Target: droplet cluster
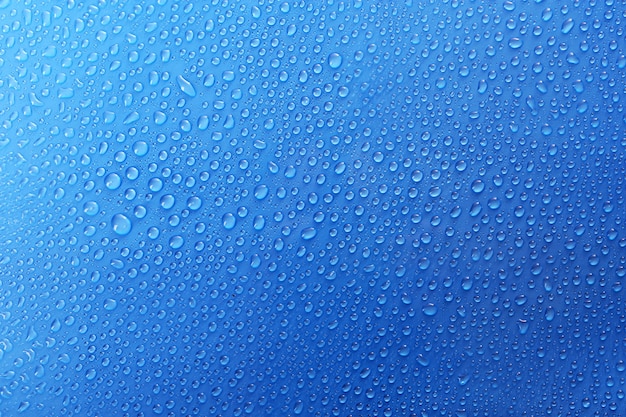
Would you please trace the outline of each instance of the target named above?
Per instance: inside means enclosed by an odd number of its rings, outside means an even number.
[[[477,1],[239,0],[122,2],[117,0],[52,2],[0,0],[0,399],[0,416],[269,416],[286,415],[345,416],[623,415],[626,411],[626,310],[621,294],[626,268],[624,178],[626,174],[626,15],[620,2]]]

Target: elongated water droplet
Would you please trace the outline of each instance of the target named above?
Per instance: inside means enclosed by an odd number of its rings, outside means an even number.
[[[195,97],[196,95],[196,91],[190,81],[189,81],[181,75],[177,75],[177,81],[181,91],[190,97]]]

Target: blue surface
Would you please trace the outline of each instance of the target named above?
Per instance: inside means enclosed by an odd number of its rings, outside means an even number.
[[[474,1],[217,1],[24,1],[0,1],[0,416],[493,416],[625,416],[626,314],[622,295],[626,261],[624,178],[626,174],[626,24],[624,2]]]

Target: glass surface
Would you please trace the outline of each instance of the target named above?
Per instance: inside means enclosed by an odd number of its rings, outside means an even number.
[[[95,1],[0,0],[0,416],[485,416],[625,416],[626,314],[622,294],[626,263],[624,180],[626,173],[626,10],[622,1],[401,1],[331,0]]]

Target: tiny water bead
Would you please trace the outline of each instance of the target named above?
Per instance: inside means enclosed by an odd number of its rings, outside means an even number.
[[[618,415],[626,414],[623,280],[626,275],[624,93],[623,13],[615,1],[563,4],[511,1],[491,4],[484,2],[243,1],[67,2],[50,5],[0,0],[1,53],[0,108],[0,283],[1,359],[0,414],[67,416],[365,415],[369,416]]]

